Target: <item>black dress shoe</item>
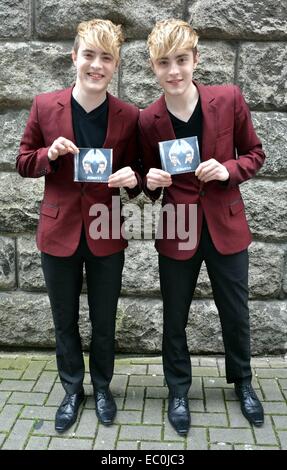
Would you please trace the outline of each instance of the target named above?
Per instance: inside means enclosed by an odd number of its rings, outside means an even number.
[[[84,389],[80,392],[75,394],[66,394],[61,404],[56,413],[55,422],[55,430],[60,433],[62,433],[69,429],[75,422],[77,418],[79,406],[83,402],[84,398]]]
[[[255,426],[259,427],[263,425],[264,421],[264,411],[262,405],[257,396],[251,384],[235,384],[235,392],[240,401],[242,413],[249,422]]]
[[[95,406],[96,414],[99,420],[103,425],[108,426],[112,424],[116,415],[117,409],[116,404],[110,390],[104,391],[95,391]]]
[[[190,413],[189,409],[188,400],[186,396],[184,397],[169,397],[168,416],[169,420],[171,424],[179,435],[183,436],[187,434],[190,427]]]

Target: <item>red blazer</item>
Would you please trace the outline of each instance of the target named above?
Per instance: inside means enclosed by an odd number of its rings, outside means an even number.
[[[203,215],[205,216],[214,245],[219,252],[225,255],[237,253],[247,248],[252,239],[244,211],[244,205],[239,188],[239,184],[254,176],[263,164],[265,157],[261,144],[254,130],[251,120],[249,109],[238,87],[233,85],[213,86],[203,86],[195,83],[200,95],[203,117],[202,153],[201,157],[202,161],[215,158],[226,167],[230,175],[228,183],[213,181],[204,184],[200,183],[194,173],[190,173],[172,176],[173,185],[164,189],[162,205],[169,203],[174,205],[178,203],[185,204],[186,222],[186,228],[189,228],[188,211],[188,204],[197,204],[197,242],[194,249],[184,250],[179,249],[180,238],[156,240],[155,246],[160,253],[175,259],[187,259],[192,257],[196,251],[200,238]],[[139,124],[145,174],[152,167],[161,168],[157,142],[176,139],[163,96],[140,113]],[[161,191],[157,190],[153,192],[147,190],[144,180],[144,190],[149,197],[154,200],[159,197]]]
[[[73,182],[74,172],[73,155],[69,154],[59,157],[56,164],[50,164],[47,157],[48,149],[56,138],[62,136],[76,143],[72,125],[71,97],[72,86],[70,88],[37,96],[34,100],[31,111],[21,143],[16,165],[21,176],[30,178],[45,177],[45,191],[40,210],[40,216],[36,239],[39,250],[55,256],[71,256],[78,247],[83,222],[90,250],[97,256],[105,256],[122,250],[128,245],[121,235],[120,239],[112,239],[110,226],[109,238],[94,240],[89,235],[89,225],[95,217],[89,216],[90,207],[96,203],[103,203],[109,207],[109,217],[111,222],[112,195],[119,195],[119,188],[110,189],[106,183],[89,183]],[[108,125],[106,138],[104,144],[104,148],[113,148],[113,172],[125,166],[135,167],[137,152],[136,130],[139,112],[136,107],[125,103],[108,93]],[[130,197],[136,196],[141,190],[139,180],[139,185],[133,190],[128,190]]]

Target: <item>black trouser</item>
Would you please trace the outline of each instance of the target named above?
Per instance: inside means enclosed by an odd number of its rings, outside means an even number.
[[[89,359],[89,363],[91,378],[94,389],[102,390],[107,388],[112,378],[114,365],[114,346],[116,313],[118,298],[120,294],[122,271],[124,263],[124,251],[107,256],[99,257],[94,256],[88,248],[84,232],[82,232],[81,240],[75,254],[69,257],[57,257],[42,253],[42,266],[52,311],[55,328],[56,342],[56,351],[58,370],[62,384],[66,392],[71,394],[80,392],[84,377],[84,364],[78,324],[79,316],[79,299],[82,287],[83,277],[83,265],[85,265],[87,283],[89,311],[92,329]]]
[[[164,313],[163,342],[163,365],[165,377],[171,395],[178,396],[186,395],[191,384],[191,363],[188,349],[185,329],[187,325],[189,311],[202,262],[205,261],[213,292],[214,300],[219,313],[225,350],[225,362],[227,383],[231,383],[251,376],[250,357],[250,334],[248,300],[248,254],[247,250],[231,255],[221,255],[214,246],[208,231],[206,223],[204,221],[199,247],[195,255],[191,259],[180,261],[159,254],[159,266],[161,289],[163,299]]]

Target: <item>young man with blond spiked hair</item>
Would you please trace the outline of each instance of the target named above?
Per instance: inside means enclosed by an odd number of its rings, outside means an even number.
[[[156,247],[159,253],[159,271],[164,310],[163,325],[163,364],[165,377],[169,390],[168,418],[178,434],[186,434],[190,426],[190,415],[187,395],[192,382],[191,365],[185,330],[187,324],[189,311],[202,262],[205,261],[221,323],[224,346],[227,383],[235,383],[235,391],[240,401],[242,413],[254,426],[262,426],[264,419],[263,408],[251,385],[249,312],[248,307],[248,257],[247,248],[251,241],[251,236],[246,219],[239,184],[254,176],[263,164],[265,157],[261,144],[253,128],[249,110],[238,87],[233,85],[213,86],[203,86],[193,80],[193,73],[198,63],[198,36],[189,24],[180,20],[171,19],[158,22],[149,36],[148,43],[152,68],[164,92],[163,96],[140,113],[139,123],[146,174],[144,185],[145,192],[154,200],[159,197],[164,187],[163,204],[174,208],[175,219],[163,218],[162,236],[156,240]],[[196,171],[172,176],[161,169],[158,142],[193,137],[197,137],[201,160]],[[169,236],[173,232],[168,222],[177,225],[183,224],[181,235]],[[185,243],[190,231],[195,231],[194,240]],[[184,205],[184,217],[179,217],[178,205]]]
[[[116,413],[116,405],[108,385],[113,377],[115,323],[118,297],[120,293],[126,241],[121,234],[115,237],[110,224],[112,217],[112,196],[119,196],[119,187],[125,187],[131,197],[140,193],[140,178],[134,170],[137,156],[136,134],[138,109],[107,93],[107,88],[118,66],[120,50],[123,40],[121,28],[108,20],[96,19],[79,24],[71,57],[76,69],[76,81],[74,86],[63,90],[40,95],[35,98],[24,134],[21,141],[17,164],[19,175],[32,178],[45,177],[45,191],[40,210],[40,219],[37,232],[37,245],[41,253],[43,270],[55,326],[57,363],[60,379],[66,394],[56,414],[55,428],[59,433],[68,430],[76,420],[79,407],[84,398],[83,380],[85,370],[78,324],[79,314],[79,299],[82,287],[84,264],[87,281],[89,312],[92,329],[89,360],[90,373],[95,397],[96,413],[100,422],[106,425],[112,424]],[[103,148],[113,149],[113,171],[108,183],[74,182],[74,154],[78,152],[78,148]],[[95,213],[89,209],[96,204],[107,207],[108,236],[96,237],[90,230]]]

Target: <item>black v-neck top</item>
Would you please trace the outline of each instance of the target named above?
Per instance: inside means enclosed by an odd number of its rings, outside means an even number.
[[[77,146],[81,148],[102,148],[106,138],[108,123],[108,101],[107,99],[98,107],[87,113],[80,104],[76,101],[73,95],[71,100],[72,110],[72,115],[73,127],[76,143]]]
[[[190,137],[197,136],[199,148],[200,156],[201,158],[202,150],[202,111],[200,99],[199,97],[196,106],[192,114],[187,122],[181,120],[175,116],[169,111],[168,111],[176,138],[178,139]]]

